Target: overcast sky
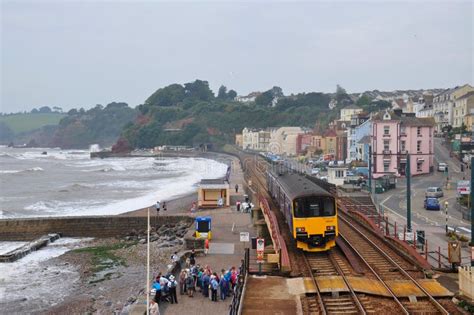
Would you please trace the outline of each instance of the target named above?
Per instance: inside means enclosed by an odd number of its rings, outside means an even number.
[[[363,2],[274,3],[264,2],[137,2],[91,1],[33,2],[1,0],[1,112],[14,112],[41,106],[82,107],[86,108],[115,101],[124,101],[133,106],[140,104],[156,89],[172,83],[184,83],[199,79],[208,80],[214,92],[222,83],[242,95],[253,91],[266,90],[275,85],[280,86],[285,94],[314,91],[332,92],[339,83],[349,92],[378,89],[383,90],[449,87],[473,82],[473,2],[395,2],[381,4],[375,1]]]

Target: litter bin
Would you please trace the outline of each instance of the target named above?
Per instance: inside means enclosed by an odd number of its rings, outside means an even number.
[[[257,243],[257,237],[252,237],[251,240],[251,247],[252,249],[256,249]]]

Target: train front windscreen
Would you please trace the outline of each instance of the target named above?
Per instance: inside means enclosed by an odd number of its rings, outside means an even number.
[[[334,199],[330,197],[324,197],[310,196],[306,197],[296,198],[294,202],[294,217],[297,218],[322,217],[335,216],[335,208]]]

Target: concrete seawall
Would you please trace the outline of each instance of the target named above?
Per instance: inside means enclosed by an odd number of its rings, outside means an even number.
[[[124,236],[133,231],[146,230],[147,217],[106,216],[92,216],[84,217],[80,217],[31,218],[17,219],[4,219],[0,220],[0,241],[28,241],[46,234],[55,233],[59,233],[63,237],[95,237],[99,238]],[[162,216],[151,218],[151,226],[160,226],[166,224],[174,224],[183,220],[190,223],[194,220],[187,216]]]

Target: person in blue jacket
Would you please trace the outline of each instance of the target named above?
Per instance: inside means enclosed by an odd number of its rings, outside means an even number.
[[[156,291],[155,296],[155,300],[158,304],[159,303],[161,296],[161,287],[160,282],[158,277],[153,283],[152,285],[152,289],[153,289]]]

